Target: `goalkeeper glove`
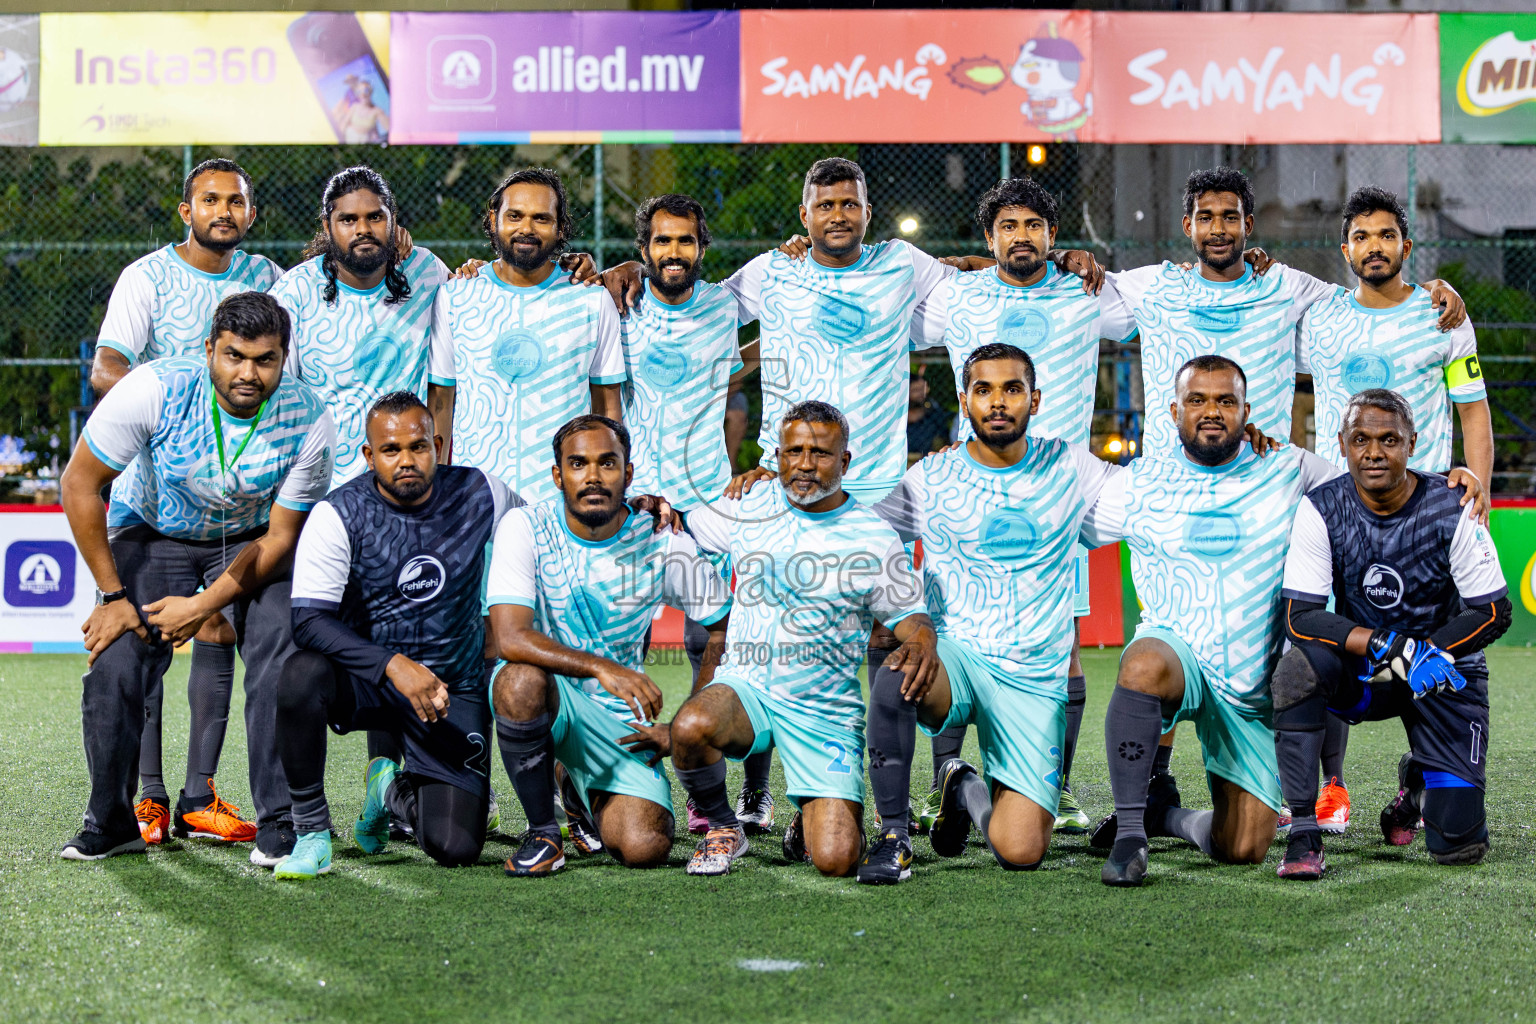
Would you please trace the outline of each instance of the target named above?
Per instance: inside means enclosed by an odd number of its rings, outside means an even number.
[[[1427,641],[1406,636],[1390,630],[1378,629],[1373,632],[1368,644],[1366,679],[1374,683],[1385,683],[1393,679],[1406,683],[1412,691],[1414,698],[1418,699],[1432,692],[1449,690],[1458,691],[1466,687],[1466,680],[1455,668],[1452,656]]]

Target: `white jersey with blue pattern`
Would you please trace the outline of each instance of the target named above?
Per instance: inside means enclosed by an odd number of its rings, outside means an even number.
[[[737,348],[738,307],[735,297],[720,285],[699,281],[688,300],[675,306],[658,300],[650,286],[642,304],[620,323],[628,381],[622,389],[624,423],[631,435],[632,493],[663,495],[682,510],[719,498],[732,475],[724,434],[724,415],[730,376],[742,367]]]
[[[1449,471],[1452,460],[1452,427],[1449,403],[1469,403],[1486,399],[1487,393],[1477,362],[1475,330],[1469,320],[1446,333],[1438,329],[1439,312],[1424,289],[1416,284],[1410,297],[1390,308],[1363,307],[1352,291],[1339,286],[1327,300],[1313,304],[1301,322],[1300,371],[1313,374],[1317,452],[1343,470],[1348,466],[1336,440],[1349,399],[1363,389],[1384,388],[1397,392],[1410,404],[1418,440],[1409,468],[1438,473]],[[1453,386],[1447,376],[1453,364],[1469,358],[1475,376],[1461,374],[1462,381]]]
[[[1269,679],[1283,639],[1280,593],[1294,512],[1305,491],[1340,472],[1306,450],[1287,446],[1260,459],[1246,443],[1232,461],[1214,468],[1190,461],[1181,448],[1175,457],[1139,457],[1107,483],[1084,523],[1083,536],[1095,545],[1127,540],[1143,624],[1171,630],[1189,645],[1212,687],[1227,703],[1259,712],[1269,708]]]
[[[557,267],[540,285],[519,288],[500,279],[494,263],[482,266],[474,278],[453,280],[439,292],[438,321],[447,326],[433,349],[430,381],[455,388],[452,459],[455,464],[474,466],[496,475],[533,504],[558,496],[551,474],[553,435],[566,421],[591,411],[590,385],[621,384],[626,378],[618,312],[603,287],[572,284]]]
[[[781,416],[794,404],[809,400],[825,401],[837,407],[849,421],[852,461],[843,482],[846,491],[863,501],[879,500],[895,486],[907,466],[906,413],[914,308],[956,270],[899,239],[864,246],[858,262],[843,268],[824,267],[811,256],[796,261],[776,251],[758,256],[724,283],[741,303],[743,321],[760,320],[762,422],[759,438],[765,467],[775,468]]]
[[[367,412],[379,397],[403,389],[425,399],[429,356],[435,331],[434,300],[449,271],[429,250],[416,246],[400,268],[410,285],[410,296],[402,302],[389,302],[385,281],[366,291],[358,290],[338,281],[336,302],[327,304],[322,297],[327,284],[319,256],[305,261],[284,274],[271,291],[293,319],[293,335],[288,354],[288,372],[313,387],[323,397],[337,425],[338,442],[333,483],[338,486],[368,470],[362,451]]]
[[[979,346],[994,343],[1012,344],[1026,352],[1034,362],[1036,386],[1042,391],[1040,409],[1030,420],[1028,431],[1031,437],[1054,437],[1078,444],[1087,444],[1091,436],[1098,375],[1099,339],[1122,341],[1135,334],[1135,323],[1124,303],[1114,293],[1086,294],[1081,279],[1060,273],[1047,261],[1044,279],[1031,286],[1016,286],[1002,280],[996,270],[956,274],[933,291],[916,316],[920,347],[943,346],[948,350],[957,391],[961,393],[964,363]],[[959,439],[963,442],[976,436],[968,418],[961,417]]]
[[[850,730],[863,731],[864,707],[858,675],[873,622],[890,626],[924,609],[921,588],[901,540],[887,522],[850,496],[839,508],[820,514],[806,513],[788,501],[778,481],[762,480],[743,499],[725,499],[688,514],[688,527],[704,550],[729,555],[736,576],[735,599],[720,673],[746,682],[766,700]]]
[[[965,445],[914,463],[897,489],[873,507],[906,541],[922,540],[924,599],[938,633],[957,642],[989,664],[1001,684],[1065,701],[1067,669],[1074,635],[1074,566],[1081,521],[1110,476],[1124,471],[1092,455],[1087,448],[1057,439],[1031,439],[1024,457],[1014,466],[999,468],[980,464]]]
[[[1327,297],[1336,287],[1279,262],[1258,277],[1246,263],[1242,276],[1231,282],[1209,281],[1200,272],[1165,263],[1106,275],[1105,291],[1118,295],[1129,307],[1140,333],[1145,422],[1141,452],[1150,456],[1172,457],[1181,449],[1176,426],[1168,410],[1175,400],[1175,377],[1180,366],[1197,355],[1218,354],[1236,361],[1246,373],[1250,420],[1269,437],[1290,438],[1296,372],[1297,322],[1312,304]]]
[[[102,398],[84,428],[83,439],[100,462],[119,472],[108,511],[109,528],[146,524],[170,538],[199,541],[219,539],[267,524],[273,502],[293,510],[308,511],[329,489],[336,432],[323,402],[311,388],[285,374],[259,418],[240,419],[221,412],[225,463],[222,467],[212,412],[213,390],[205,360],[190,357],[174,357],[151,361],[129,372]]]
[[[267,291],[282,274],[282,268],[266,257],[234,249],[229,267],[221,274],[209,274],[190,265],[177,252],[172,243],[129,264],[118,276],[96,344],[120,352],[132,367],[146,361],[171,356],[202,355],[216,306],[228,295],[246,291]]]
[[[596,543],[575,537],[566,522],[563,497],[510,510],[496,529],[488,581],[488,604],[514,604],[535,609],[535,628],[565,647],[604,657],[635,671],[642,671],[645,636],[661,603],[669,604],[705,626],[716,622],[732,610],[729,586],[687,533],[656,532],[653,516],[631,511],[616,535]],[[622,718],[633,719],[637,712],[589,678],[569,681]]]

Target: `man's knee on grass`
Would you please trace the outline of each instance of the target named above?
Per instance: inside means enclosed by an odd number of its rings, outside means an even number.
[[[997,861],[1005,870],[1033,870],[1039,867],[1048,849],[1055,820],[1054,810],[1045,810],[1027,797],[998,783],[992,787],[993,811],[988,823],[987,840],[989,848]]]
[[[600,807],[597,816],[600,834],[606,849],[618,863],[631,868],[652,868],[665,863],[672,849],[674,824],[671,814],[657,804],[635,797],[604,797],[595,801]]]
[[[845,877],[854,874],[864,851],[864,838],[862,828],[862,806],[833,797],[807,800],[802,809],[806,848],[817,871],[825,877]]]
[[[508,662],[497,674],[493,686],[493,707],[497,715],[513,721],[527,721],[557,710],[552,678],[544,670],[532,665]]]

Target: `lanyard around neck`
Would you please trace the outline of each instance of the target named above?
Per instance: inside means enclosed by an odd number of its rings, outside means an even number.
[[[254,436],[270,399],[264,399],[257,411],[255,418],[251,421],[250,428],[231,458],[226,462],[223,437],[222,418],[216,395],[210,386],[213,422],[215,429],[216,445],[222,474],[226,478],[238,463],[239,459]]]

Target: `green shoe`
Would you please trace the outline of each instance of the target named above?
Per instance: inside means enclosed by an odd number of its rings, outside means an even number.
[[[300,834],[293,852],[278,863],[274,869],[274,877],[281,880],[311,880],[320,875],[329,873],[332,868],[332,841],[328,829]]]
[[[381,756],[373,759],[368,766],[365,778],[365,798],[363,808],[354,827],[354,840],[360,849],[369,854],[377,854],[385,848],[389,839],[390,817],[385,801],[386,794],[400,767],[395,761]]]
[[[936,789],[930,792],[916,811],[920,834],[926,834],[930,832],[939,812],[940,792]]]
[[[1089,818],[1079,805],[1068,787],[1064,785],[1060,792],[1054,827],[1054,832],[1072,835],[1081,835],[1086,833],[1090,824]]]
[[[500,818],[499,806],[494,788],[490,788],[487,812],[486,832],[488,836],[499,830]]]

